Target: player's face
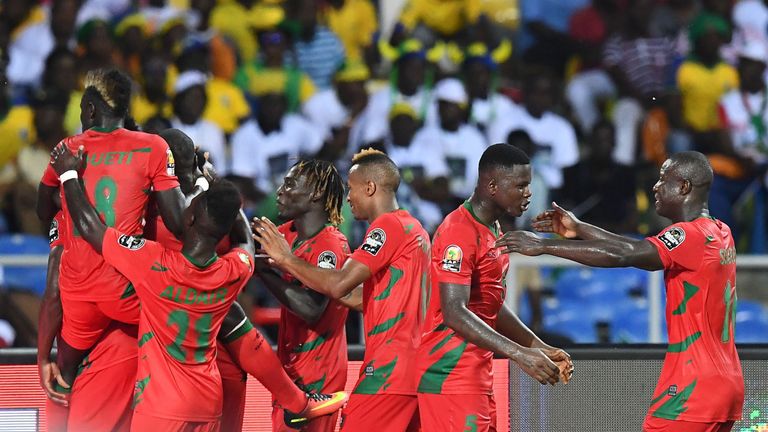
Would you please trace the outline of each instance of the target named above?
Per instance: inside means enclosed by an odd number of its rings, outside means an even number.
[[[84,131],[94,126],[94,105],[90,102],[89,98],[84,95],[81,99],[80,107],[81,111],[80,117],[82,128]]]
[[[530,185],[532,173],[530,165],[516,165],[511,169],[499,169],[497,172],[497,191],[494,197],[495,203],[509,215],[515,217],[521,216],[529,206],[532,194],[530,190]]]
[[[679,193],[683,179],[676,174],[672,161],[668,159],[665,161],[660,170],[660,176],[653,188],[656,210],[659,215],[666,217],[672,214],[673,207],[677,205],[680,197]]]
[[[286,175],[283,184],[277,189],[277,209],[280,217],[287,220],[295,219],[308,211],[311,203],[312,191],[309,186],[306,177],[299,175],[297,167],[292,167]]]
[[[367,220],[367,212],[365,208],[367,183],[358,169],[359,165],[354,165],[350,170],[348,181],[348,191],[347,200],[350,205],[352,213],[356,220]]]

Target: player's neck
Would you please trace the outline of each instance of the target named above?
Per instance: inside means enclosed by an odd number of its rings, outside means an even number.
[[[206,235],[201,235],[194,231],[191,230],[186,232],[185,231],[183,244],[181,252],[186,257],[194,264],[199,265],[210,261],[216,254],[216,248],[218,244],[218,240]]]
[[[496,211],[495,206],[491,201],[482,197],[478,193],[474,193],[468,200],[471,207],[473,215],[482,223],[489,226],[493,225],[500,216],[500,214]]]
[[[680,214],[672,218],[673,222],[689,222],[697,219],[701,217],[709,218],[711,217],[706,203],[696,203],[689,205],[684,205],[680,210]]]
[[[298,239],[305,240],[315,236],[328,224],[328,214],[324,211],[310,211],[294,219],[294,226],[298,235]]]
[[[374,202],[373,209],[368,219],[368,222],[371,223],[380,217],[381,215],[395,211],[399,209],[398,203],[394,194],[393,193],[391,197],[383,198]]]

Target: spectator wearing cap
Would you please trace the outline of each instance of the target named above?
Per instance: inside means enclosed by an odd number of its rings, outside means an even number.
[[[567,120],[552,111],[555,104],[555,84],[550,74],[542,73],[532,74],[525,80],[523,95],[523,104],[517,115],[510,118],[498,119],[491,128],[489,135],[492,142],[506,142],[510,132],[520,129],[526,132],[533,141],[536,151],[531,157],[537,157],[541,167],[539,171],[549,189],[560,189],[563,185],[563,169],[577,163],[579,159],[579,152],[574,128]]]
[[[463,69],[464,81],[471,104],[470,123],[486,134],[491,124],[498,118],[505,118],[514,116],[519,108],[507,97],[498,92],[499,82],[499,65],[508,59],[513,49],[509,40],[503,40],[493,49],[482,43],[474,43],[468,46],[463,53]]]
[[[172,70],[164,55],[159,52],[145,52],[142,61],[142,70],[139,81],[140,87],[133,94],[131,106],[131,115],[138,124],[144,124],[149,118],[157,116],[169,119],[173,116],[173,108],[170,95],[172,91],[175,78],[170,77]]]
[[[355,62],[348,62],[343,65],[334,76],[334,88],[324,90],[317,93],[304,104],[302,111],[304,115],[323,135],[325,143],[322,149],[316,157],[343,164],[346,158],[358,150],[362,143],[362,133],[369,116],[366,110],[369,98],[365,85],[370,77],[369,69],[363,63]]]
[[[94,69],[109,68],[115,66],[115,58],[116,54],[107,22],[100,19],[93,19],[86,22],[78,28],[76,35],[78,45],[77,52],[79,56],[78,64],[79,68],[79,76],[84,77],[87,72]]]
[[[129,14],[118,22],[113,31],[119,52],[119,56],[117,62],[118,67],[128,72],[135,81],[140,77],[141,71],[141,54],[144,50],[146,45],[146,39],[149,33],[149,25],[143,14]]]
[[[175,117],[171,121],[172,127],[180,130],[189,136],[195,144],[199,146],[202,151],[209,152],[213,163],[216,167],[219,174],[226,174],[229,168],[226,156],[225,137],[223,131],[214,123],[204,119],[203,114],[207,104],[206,85],[208,78],[204,73],[194,70],[189,70],[179,74],[174,85],[173,109]]]
[[[439,200],[433,198],[444,210],[448,210],[460,200],[470,195],[474,189],[478,175],[477,168],[481,156],[488,144],[485,138],[478,129],[467,123],[468,107],[468,96],[460,80],[453,78],[441,80],[435,87],[435,97],[438,107],[438,122],[433,125],[427,125],[420,130],[413,139],[413,146],[420,151],[433,154],[433,160],[442,159],[442,163],[433,162],[447,168],[447,172],[433,173],[432,177],[448,177],[448,196],[442,195]]]
[[[405,27],[410,32],[425,43],[432,43],[439,39],[446,40],[453,40],[463,31],[476,23],[481,12],[480,0],[410,0],[406,5],[400,17],[400,21]]]
[[[253,0],[245,1],[217,1],[210,14],[209,21],[209,26],[219,32],[224,36],[233,41],[237,49],[238,55],[242,64],[247,64],[255,59],[258,50],[258,46],[251,25],[250,10],[254,2]],[[194,3],[200,0],[192,0],[192,8],[196,7]]]
[[[257,110],[232,136],[232,166],[231,173],[248,203],[261,207],[258,214],[270,217],[276,215],[274,193],[281,183],[289,168],[301,157],[313,157],[323,146],[323,135],[300,115],[288,111],[285,90],[286,82],[273,82],[270,87],[264,87],[261,93],[257,95]]]
[[[44,10],[35,2],[28,0],[8,0],[3,2],[0,12],[0,27],[4,28],[3,32],[7,35],[7,46],[1,47],[10,60],[7,66],[7,78],[10,82],[12,91],[18,95],[23,94],[24,88],[38,85],[43,71],[45,57],[53,47],[50,40],[46,37],[48,24]]]
[[[378,24],[376,12],[370,0],[327,0],[328,6],[322,9],[323,18],[330,29],[338,36],[342,43],[348,60],[358,62],[363,61],[365,51],[372,46],[374,34],[378,29]]]
[[[758,209],[757,206],[765,206],[764,195],[765,185],[760,176],[768,162],[768,94],[764,77],[768,60],[768,51],[764,42],[752,40],[740,47],[738,68],[739,78],[739,88],[731,90],[720,99],[719,110],[723,124],[728,133],[727,138],[719,142],[719,147],[713,149],[708,154],[714,173],[714,177],[710,195],[709,205],[712,216],[723,221],[731,227],[737,241],[747,226],[737,223],[734,205],[749,188],[756,193],[755,211],[764,215],[764,207]],[[750,241],[750,252],[765,253],[765,221],[759,218],[749,217],[749,224],[753,235]]]
[[[205,85],[207,101],[203,118],[217,125],[227,135],[233,133],[250,114],[250,108],[241,90],[231,82],[209,74],[209,68],[210,50],[207,44],[196,42],[185,48],[176,61],[176,65],[180,73],[188,71],[198,71],[209,77]]]
[[[285,94],[290,112],[296,112],[316,91],[315,86],[307,74],[286,61],[286,53],[288,49],[288,41],[284,32],[279,30],[268,30],[259,34],[259,40],[262,49],[259,58],[241,67],[236,74],[234,82],[246,95],[254,106],[254,100],[259,95],[264,93],[267,88],[274,87],[275,83],[285,83]]]
[[[318,23],[318,5],[316,0],[286,0],[286,18],[285,26],[289,31],[296,56],[297,66],[308,74],[315,85],[320,89],[325,89],[331,86],[334,73],[344,63],[346,56],[344,47],[338,37],[325,26]]]

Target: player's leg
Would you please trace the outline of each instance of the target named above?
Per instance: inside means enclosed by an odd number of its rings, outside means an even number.
[[[429,394],[418,394],[419,409],[423,430],[432,430],[444,432],[464,431],[469,430],[482,432],[495,431],[495,404],[491,395],[451,395]]]
[[[83,359],[104,333],[112,320],[101,312],[96,303],[69,299],[67,295],[61,295],[62,307],[62,324],[61,335],[58,339],[57,352],[57,364],[64,380],[70,387],[75,380],[78,368]],[[60,391],[70,391],[64,388],[59,388]]]
[[[239,366],[235,363],[226,349],[219,349],[217,352],[217,365],[219,369],[222,380],[223,394],[224,398],[223,403],[221,427],[222,432],[238,432],[242,430],[244,415],[246,387],[246,375]]]
[[[407,430],[418,410],[418,401],[416,396],[400,395],[371,395],[353,394],[341,415],[341,431],[348,432],[365,432],[375,430],[379,432],[402,432]],[[433,430],[422,425],[424,431],[429,431]]]

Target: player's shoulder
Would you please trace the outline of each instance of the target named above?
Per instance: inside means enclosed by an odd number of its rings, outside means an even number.
[[[669,251],[674,250],[681,246],[697,243],[697,239],[705,237],[702,224],[699,219],[688,222],[679,222],[671,225],[662,230],[656,237]]]
[[[230,264],[243,271],[251,272],[253,269],[253,257],[245,250],[238,247],[234,247],[220,257],[222,261]]]
[[[328,224],[318,235],[316,240],[324,245],[333,246],[339,246],[348,245],[348,240],[344,234],[335,226]]]
[[[294,220],[290,220],[278,226],[277,228],[279,232],[285,235],[293,230]]]
[[[464,241],[469,240],[475,240],[479,235],[479,231],[474,220],[464,206],[460,206],[447,215],[437,229],[432,242],[437,243],[438,241],[445,242],[453,242],[457,239]]]

